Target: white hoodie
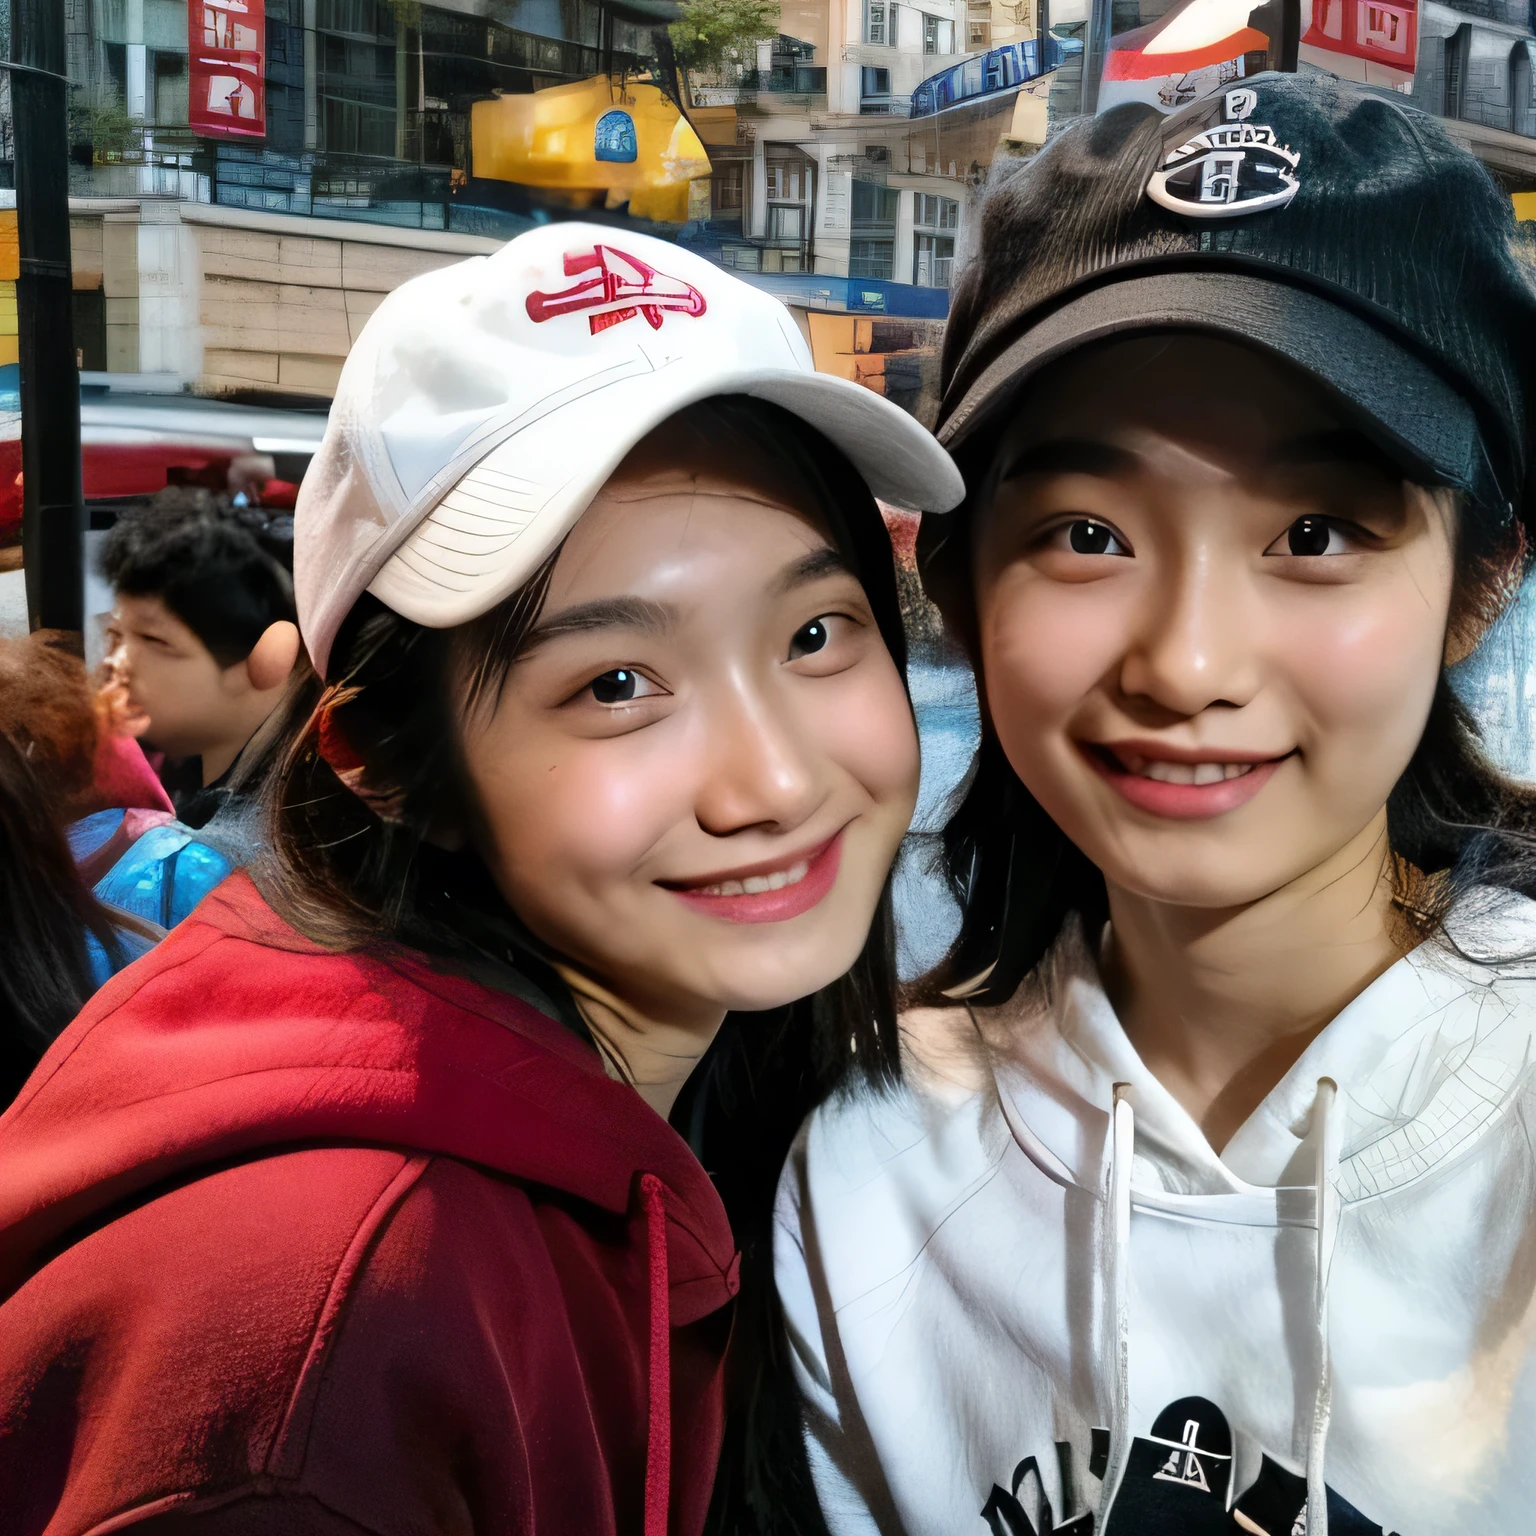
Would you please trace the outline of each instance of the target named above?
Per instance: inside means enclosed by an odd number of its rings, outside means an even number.
[[[1349,1536],[1528,1536],[1536,1531],[1536,1164],[1532,1136],[1536,963],[1470,961],[1443,943],[1426,944],[1388,970],[1331,1022],[1217,1157],[1193,1121],[1138,1060],[1107,999],[1075,925],[1007,1006],[913,1012],[905,1021],[905,1083],[888,1093],[850,1096],[824,1106],[801,1132],[780,1185],[775,1267],[803,1391],[813,1473],[834,1534],[1199,1536],[1206,1532]],[[1500,897],[1451,925],[1469,954],[1536,954],[1536,904]]]

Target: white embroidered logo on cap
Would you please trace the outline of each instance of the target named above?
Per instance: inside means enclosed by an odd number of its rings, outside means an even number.
[[[1257,106],[1257,92],[1244,88],[1226,92],[1223,102],[1225,121],[1195,135],[1167,154],[1147,185],[1147,195],[1160,206],[1184,216],[1200,218],[1229,218],[1285,207],[1298,191],[1299,153],[1279,144],[1271,127],[1246,122]]]

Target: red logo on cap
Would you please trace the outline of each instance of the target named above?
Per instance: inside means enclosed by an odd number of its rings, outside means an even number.
[[[666,311],[698,317],[706,311],[705,297],[692,285],[662,273],[637,258],[611,246],[598,245],[588,252],[567,253],[564,257],[565,275],[591,274],[569,287],[554,293],[532,292],[526,300],[527,313],[534,323],[582,311],[597,311],[589,315],[590,334],[595,335],[638,314],[643,316],[652,329],[659,329]]]

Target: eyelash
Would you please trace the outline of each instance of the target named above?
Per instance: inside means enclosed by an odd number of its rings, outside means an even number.
[[[1331,550],[1327,547],[1336,536],[1347,543],[1368,543],[1372,538],[1370,531],[1346,519],[1316,515],[1306,515],[1295,519],[1265,550],[1264,554],[1276,553],[1299,559],[1318,559],[1353,552],[1349,549]],[[1084,537],[1090,541],[1101,535],[1108,544],[1118,548],[1088,549],[1072,548],[1071,552],[1088,557],[1124,556],[1134,554],[1127,540],[1103,519],[1080,515],[1045,528],[1039,536],[1038,547],[1045,548],[1064,535],[1071,541],[1074,531],[1081,528],[1089,531]],[[1318,551],[1298,550],[1290,546],[1291,537],[1299,530],[1322,531],[1328,536],[1324,548]],[[1288,546],[1283,552],[1275,549],[1283,539]]]
[[[646,698],[666,692],[642,671],[630,666],[621,666],[608,669],[589,680],[573,697],[578,700],[584,695],[590,694],[594,702],[603,708],[615,711],[630,707]],[[599,685],[610,679],[615,679],[617,688],[645,685],[648,691],[628,698],[603,699],[598,694]]]
[[[1065,536],[1069,546],[1062,551],[1090,557],[1104,556],[1123,557],[1134,553],[1128,540],[1104,520],[1080,514],[1055,522],[1039,533],[1037,547],[1043,550]],[[1117,549],[1081,550],[1069,547],[1072,531],[1078,528],[1085,528],[1102,533]]]

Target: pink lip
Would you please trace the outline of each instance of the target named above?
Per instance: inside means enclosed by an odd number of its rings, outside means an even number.
[[[664,887],[695,910],[705,915],[736,923],[761,923],[783,921],[801,915],[818,905],[832,889],[839,871],[843,837],[840,832],[808,856],[809,871],[799,882],[776,890],[755,894],[728,895],[708,894],[698,889]],[[742,879],[746,873],[768,872],[760,869],[714,877],[708,883],[717,884],[731,878]],[[769,868],[782,868],[799,861],[794,858],[774,864]]]
[[[1197,820],[1214,818],[1243,806],[1259,793],[1286,757],[1257,760],[1247,775],[1207,785],[1173,784],[1124,771],[1109,750],[1083,744],[1082,753],[1093,768],[1131,805],[1150,814],[1176,820]],[[1217,758],[1162,751],[1148,751],[1142,743],[1118,743],[1149,758],[1185,762],[1217,761],[1230,762],[1254,761],[1251,754],[1236,752]]]

